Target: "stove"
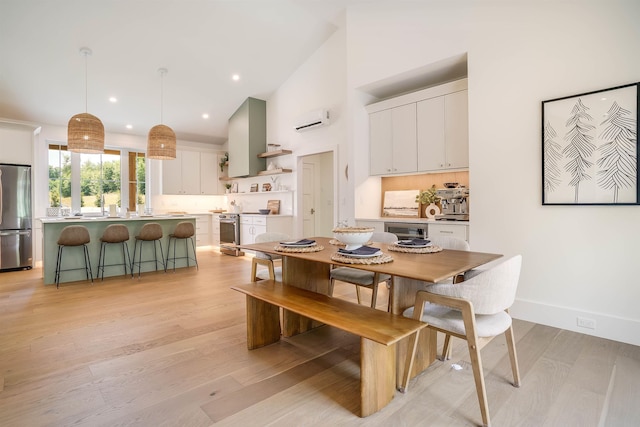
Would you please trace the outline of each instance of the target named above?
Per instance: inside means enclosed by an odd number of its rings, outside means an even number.
[[[233,256],[241,256],[245,254],[236,246],[240,244],[240,215],[236,213],[219,214],[220,232],[220,251],[221,253]]]

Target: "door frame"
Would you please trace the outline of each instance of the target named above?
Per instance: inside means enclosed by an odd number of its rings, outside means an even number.
[[[333,191],[332,202],[333,210],[332,215],[335,222],[338,217],[338,207],[336,201],[338,198],[338,178],[336,174],[339,165],[338,152],[338,145],[326,146],[321,149],[298,150],[296,153],[296,171],[300,171],[296,175],[296,187],[298,190],[294,199],[294,227],[296,236],[301,236],[303,232],[303,227],[302,214],[301,210],[303,206],[303,196],[302,192],[303,184],[303,165],[305,157],[319,154],[330,153],[332,156],[332,163],[331,170],[321,170],[320,173],[324,175],[330,173],[333,178]],[[316,207],[319,209],[324,209],[327,207]],[[305,236],[309,238],[314,236]]]

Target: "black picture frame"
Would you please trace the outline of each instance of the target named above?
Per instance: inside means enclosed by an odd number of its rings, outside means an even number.
[[[638,174],[638,152],[637,143],[640,82],[565,97],[542,101],[542,205],[640,205],[640,190]]]

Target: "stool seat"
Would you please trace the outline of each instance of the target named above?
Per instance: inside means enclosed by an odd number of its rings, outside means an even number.
[[[131,265],[132,274],[133,276],[133,270],[136,264],[138,265],[138,278],[140,278],[141,272],[141,264],[147,262],[155,262],[156,266],[156,272],[158,269],[158,262],[160,262],[165,272],[166,272],[166,265],[165,263],[161,240],[163,236],[162,226],[158,223],[146,223],[135,237],[133,261]],[[146,260],[142,260],[142,250],[144,242],[153,242],[154,248],[154,259]],[[161,256],[159,261],[157,256],[156,241],[160,247]],[[138,254],[136,254],[138,245],[140,249]],[[136,261],[136,256],[138,256],[138,261]]]
[[[182,221],[184,222],[179,222],[173,232],[169,236],[168,250],[167,254],[166,265],[167,269],[170,261],[173,263],[175,273],[177,259],[186,259],[187,267],[189,267],[189,260],[193,260],[197,270],[198,266],[195,245],[194,246],[193,238],[195,231],[193,223],[188,221]],[[181,257],[176,257],[176,248],[177,244],[176,239],[181,239],[185,240],[185,256]],[[189,248],[187,243],[187,239],[191,240],[191,244],[193,255],[193,259],[189,255]],[[171,258],[171,245],[173,241],[173,255]]]
[[[107,226],[100,239],[101,243],[98,268],[96,278],[102,273],[102,281],[104,278],[104,269],[108,266],[124,265],[124,274],[127,275],[127,265],[130,269],[133,278],[133,271],[131,265],[131,261],[128,249],[128,241],[130,237],[128,228],[124,225],[120,224],[112,224]],[[109,244],[120,244],[121,246],[123,261],[121,264],[113,264],[105,265],[106,249]]]
[[[90,235],[87,228],[85,226],[77,225],[71,225],[63,228],[57,241],[58,247],[55,275],[56,288],[59,288],[60,275],[62,271],[80,270],[84,269],[85,271],[87,280],[91,280],[93,282],[90,259],[86,244],[90,243]],[[62,269],[62,264],[63,252],[65,247],[79,247],[83,246],[84,262],[84,267],[76,268]]]

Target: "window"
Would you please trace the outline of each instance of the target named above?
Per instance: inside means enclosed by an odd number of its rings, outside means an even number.
[[[71,160],[70,153],[66,150],[66,146],[62,145],[50,144],[48,152],[49,178],[49,205],[52,207],[71,207]]]
[[[138,204],[146,204],[146,177],[145,154],[141,152],[128,152],[129,188],[129,196],[128,207],[131,211],[135,211]]]
[[[82,153],[80,156],[80,205],[82,213],[101,213],[107,210],[108,206],[113,204],[121,206],[120,192],[121,186],[120,151],[105,149],[103,154],[88,154]]]

